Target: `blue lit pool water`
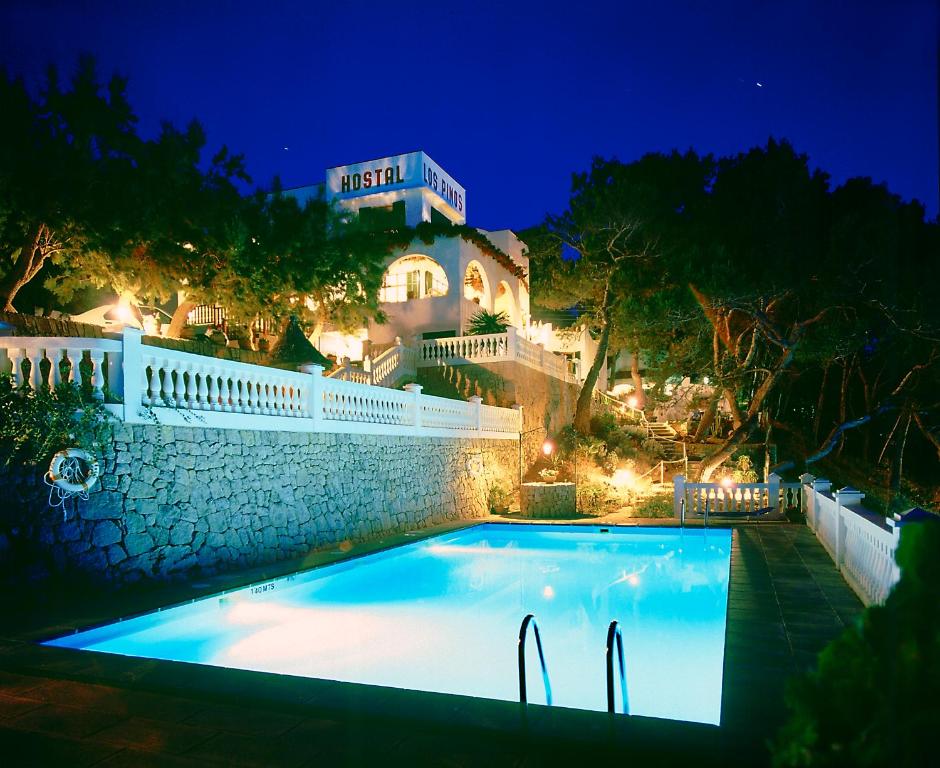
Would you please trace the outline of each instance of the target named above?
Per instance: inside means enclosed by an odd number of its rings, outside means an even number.
[[[537,617],[556,706],[606,711],[605,641],[609,621],[618,619],[622,627],[631,714],[709,723],[719,723],[731,538],[731,531],[534,525],[486,524],[123,621],[50,641],[51,645],[128,655],[413,689],[518,701],[517,638],[521,621],[528,612]],[[534,644],[528,642],[528,690],[531,703],[545,702]]]

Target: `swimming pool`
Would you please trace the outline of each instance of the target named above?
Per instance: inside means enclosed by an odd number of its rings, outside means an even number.
[[[622,629],[630,714],[719,724],[731,540],[731,530],[593,527],[565,525],[484,524],[461,530],[47,641],[47,645],[360,683],[518,701],[517,638],[524,615],[536,615],[556,706],[605,711],[607,707],[605,646],[609,622],[617,618]],[[533,636],[527,644],[529,702],[545,702]]]

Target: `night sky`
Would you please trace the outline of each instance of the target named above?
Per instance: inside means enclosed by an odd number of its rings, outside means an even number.
[[[422,148],[468,190],[468,223],[489,229],[526,227],[566,204],[571,172],[586,168],[594,154],[631,160],[649,151],[694,148],[701,152],[729,153],[765,142],[770,135],[788,139],[838,182],[855,175],[871,176],[906,198],[920,198],[932,218],[938,212],[937,11],[935,0],[828,0],[568,3],[386,2],[152,2],[0,1],[0,64],[37,84],[50,60],[68,70],[82,51],[94,53],[105,76],[116,70],[129,78],[129,95],[145,135],[153,134],[162,118],[182,125],[195,116],[206,126],[211,149],[223,143],[244,154],[255,185],[267,187],[276,173],[287,187],[322,181],[325,167]]]

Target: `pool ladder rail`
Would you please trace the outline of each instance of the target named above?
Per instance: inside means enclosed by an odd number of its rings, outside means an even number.
[[[606,671],[607,711],[612,714],[616,712],[615,701],[614,670],[614,651],[616,647],[621,693],[621,699],[623,707],[623,714],[629,714],[629,710],[622,633],[618,620],[612,620],[609,626],[606,643]]]
[[[616,651],[618,666],[623,714],[629,715],[629,708],[622,634],[619,622],[614,619],[609,625],[606,642],[606,677],[607,711],[612,714],[616,712],[614,655]],[[552,706],[552,691],[537,622],[533,614],[527,614],[521,624],[518,639],[518,665],[520,704],[528,704],[526,672],[525,648],[529,626],[533,629],[538,653],[547,705]]]
[[[525,659],[525,647],[529,625],[533,628],[541,669],[547,705],[552,706],[552,692],[539,631],[538,625],[533,614],[527,614],[524,618],[520,627],[518,642],[518,663],[520,703],[527,704],[526,668]]]

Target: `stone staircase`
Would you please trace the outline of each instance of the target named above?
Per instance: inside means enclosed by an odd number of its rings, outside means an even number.
[[[647,422],[646,426],[648,430],[650,438],[656,442],[662,449],[664,454],[664,458],[668,461],[676,460],[683,457],[682,446],[676,442],[677,432],[668,423],[658,422]]]

